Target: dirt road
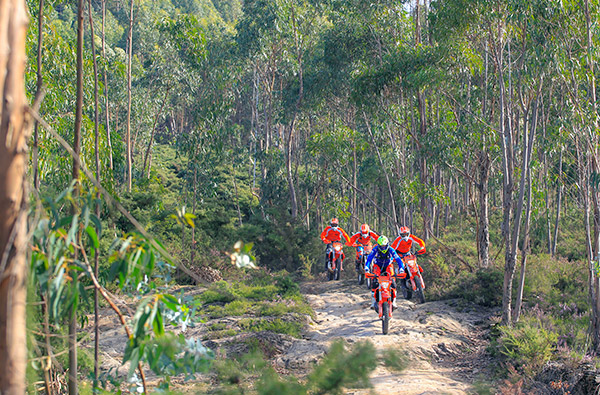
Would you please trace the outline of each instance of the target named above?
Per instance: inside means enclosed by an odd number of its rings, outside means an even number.
[[[340,337],[351,343],[369,338],[379,351],[391,347],[406,351],[411,359],[409,368],[399,374],[390,371],[379,365],[370,378],[376,394],[467,394],[473,392],[473,383],[484,376],[488,367],[484,351],[486,344],[483,338],[484,331],[490,312],[479,307],[454,300],[420,304],[398,299],[398,309],[394,313],[388,335],[382,335],[381,322],[374,311],[370,309],[370,295],[366,288],[357,286],[355,281],[344,280],[337,282],[313,282],[304,284],[301,289],[317,314],[316,322],[310,324],[304,341],[294,343],[277,363],[290,370],[300,369],[319,358],[332,341]],[[368,394],[371,390],[348,390],[349,394]]]

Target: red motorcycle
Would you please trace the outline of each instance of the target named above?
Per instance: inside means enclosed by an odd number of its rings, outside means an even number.
[[[425,284],[422,275],[423,271],[422,267],[417,264],[416,256],[412,254],[404,256],[403,261],[405,265],[405,280],[401,283],[403,283],[402,289],[404,298],[408,300],[412,298],[414,292],[419,303],[425,303],[425,298],[424,294]]]
[[[335,280],[339,280],[342,262],[345,259],[345,255],[343,251],[343,244],[340,242],[332,242],[332,251],[329,252],[328,257],[329,260],[327,264],[328,276],[328,281]]]
[[[377,278],[379,285],[378,291],[379,293],[379,297],[378,304],[375,306],[380,318],[382,321],[382,330],[383,334],[387,334],[389,330],[389,322],[392,317],[393,306],[392,289],[391,287],[392,283],[392,278],[397,278],[402,279],[406,277],[405,273],[390,276],[385,273],[378,276],[371,273],[365,273],[367,278]]]

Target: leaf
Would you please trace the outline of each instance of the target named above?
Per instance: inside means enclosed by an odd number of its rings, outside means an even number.
[[[92,226],[87,226],[85,229],[92,243],[93,248],[96,250],[99,248],[99,241],[96,232]]]
[[[90,215],[90,219],[94,224],[97,230],[98,237],[101,237],[102,231],[102,227],[100,219],[96,216],[97,215],[92,214]]]
[[[155,318],[152,323],[153,325],[153,329],[155,334],[159,336],[164,334],[164,325],[161,311],[158,307],[157,310]],[[156,303],[156,306],[158,306],[158,303]]]
[[[76,243],[77,239],[76,237],[79,229],[78,221],[79,217],[78,213],[72,217],[71,226],[71,227],[67,236],[66,243],[69,244]]]

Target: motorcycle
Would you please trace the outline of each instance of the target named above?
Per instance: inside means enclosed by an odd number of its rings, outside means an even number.
[[[362,285],[365,281],[365,278],[367,281],[367,288],[370,289],[370,279],[365,277],[365,266],[368,256],[372,249],[371,245],[356,244],[352,246],[357,248],[359,258],[358,262],[356,266],[356,270],[358,278],[358,285]]]
[[[422,267],[417,264],[416,257],[414,254],[404,256],[403,261],[405,265],[405,278],[402,285],[403,296],[406,300],[410,300],[412,297],[414,292],[419,303],[425,303],[425,298],[424,294],[425,284],[422,275],[423,271]]]
[[[375,307],[380,319],[382,320],[382,330],[383,334],[387,334],[389,330],[389,323],[392,317],[393,306],[392,291],[391,287],[392,283],[392,278],[402,279],[406,277],[405,273],[390,276],[386,274],[377,276],[377,275],[370,273],[365,273],[367,278],[377,278],[379,285],[378,292],[379,290],[379,300]]]
[[[327,264],[328,276],[328,281],[340,279],[340,273],[342,261],[345,259],[345,255],[343,251],[343,244],[339,242],[332,242],[332,251],[328,255],[329,260]]]

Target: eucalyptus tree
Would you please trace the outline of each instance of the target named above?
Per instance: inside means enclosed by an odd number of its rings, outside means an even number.
[[[126,135],[125,139],[126,143],[127,173],[126,180],[127,190],[131,193],[132,185],[132,157],[131,134],[131,105],[132,83],[132,69],[133,47],[134,9],[135,0],[130,0],[129,27],[127,39],[127,107],[126,130]]]
[[[598,132],[599,128],[595,71],[595,66],[598,62],[598,56],[594,50],[593,21],[597,19],[599,14],[598,4],[584,0],[582,5],[578,2],[563,2],[560,9],[562,20],[559,31],[558,49],[559,69],[566,95],[567,110],[563,114],[567,116],[566,128],[567,126],[576,151],[579,195],[583,205],[583,221],[586,237],[586,251],[589,264],[588,269],[589,274],[588,281],[591,304],[591,330],[593,342],[592,347],[597,352],[600,348],[600,282],[598,257],[600,249],[600,201],[598,175],[600,171],[599,136]]]
[[[0,392],[8,394],[24,394],[26,389],[25,378],[27,359],[26,301],[27,287],[27,214],[27,141],[30,133],[28,120],[25,111],[26,106],[25,83],[24,78],[26,62],[25,46],[28,22],[28,16],[25,1],[19,0],[5,1],[0,9],[0,92],[2,92],[0,104],[0,179],[2,183],[0,190],[0,248],[3,258],[0,267],[0,363]]]

